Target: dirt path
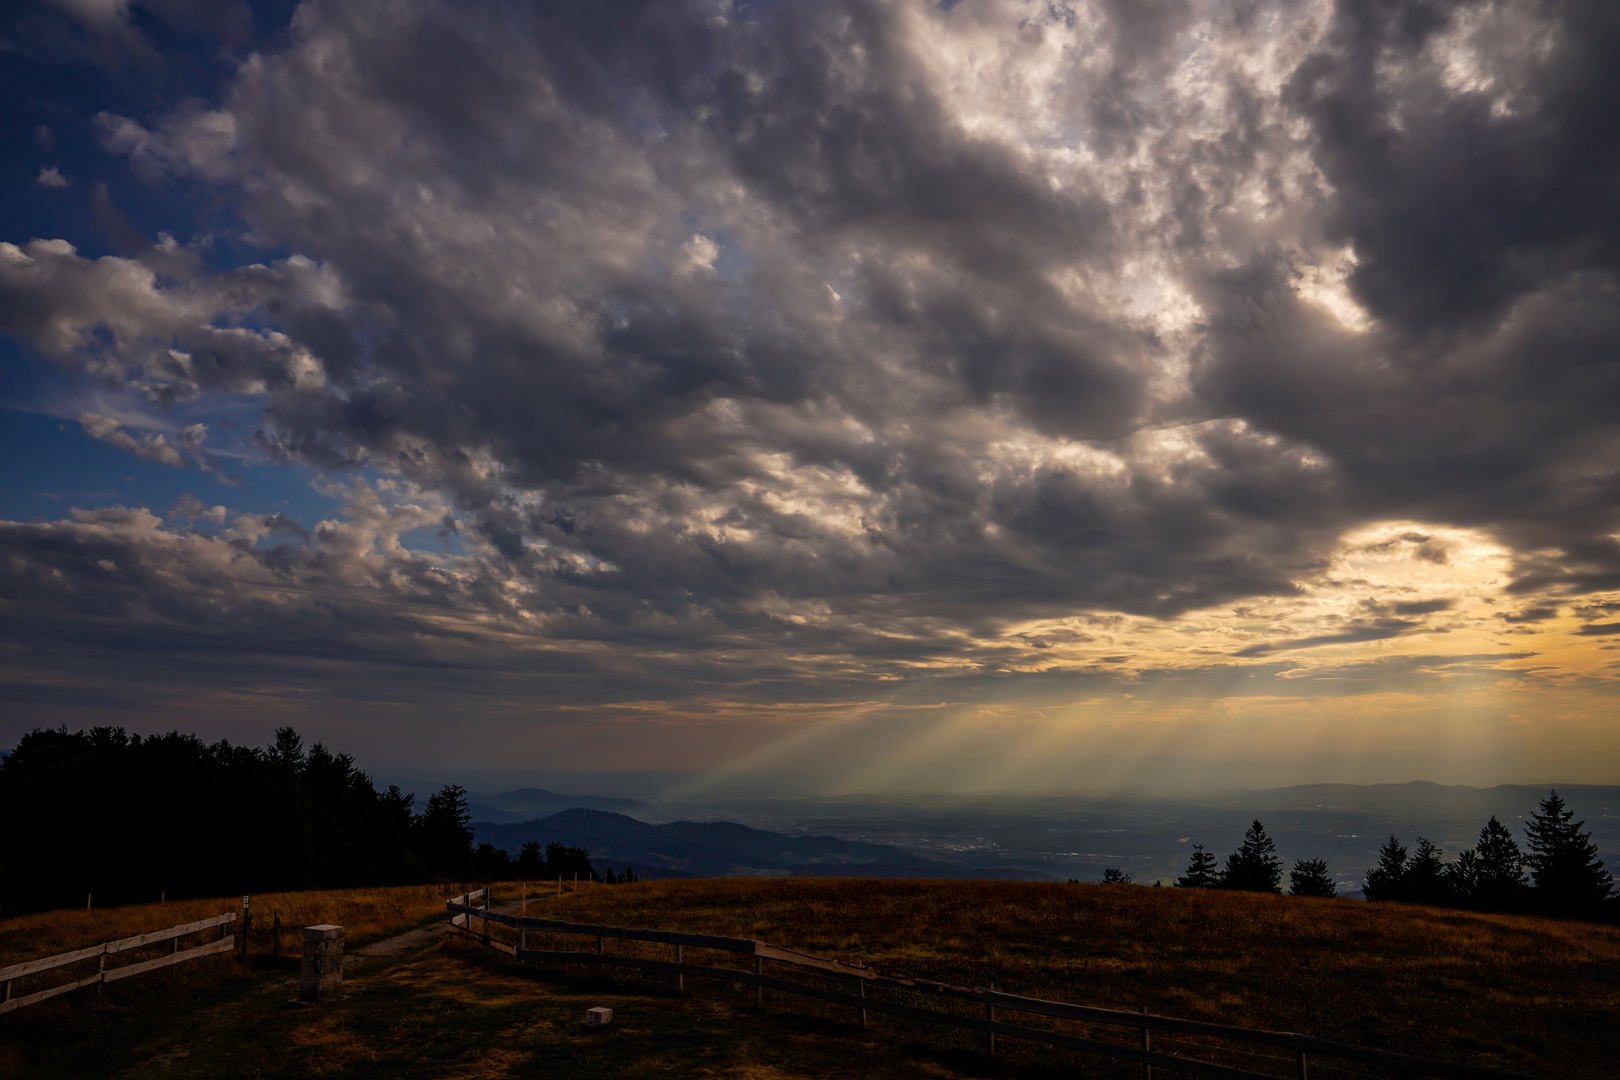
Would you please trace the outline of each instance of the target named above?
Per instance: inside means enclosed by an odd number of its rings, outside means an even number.
[[[448,919],[432,926],[412,930],[352,951],[354,955],[373,957],[393,956],[425,946],[446,936],[448,932]],[[491,908],[496,913],[517,914],[524,905],[519,902]],[[531,898],[530,903],[539,902],[542,898]]]

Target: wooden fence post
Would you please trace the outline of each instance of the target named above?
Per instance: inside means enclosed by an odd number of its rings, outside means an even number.
[[[761,983],[756,980],[755,987],[755,1003],[756,1009],[762,1009],[762,1001],[763,987]],[[755,960],[755,972],[756,978],[762,976],[762,970],[763,958],[756,953]]]
[[[1302,1049],[1297,1049],[1298,1080],[1307,1080],[1307,1061],[1306,1052]]]
[[[1151,1048],[1150,1029],[1144,1025],[1140,1030],[1141,1049],[1148,1052]],[[1152,1080],[1152,1066],[1148,1064],[1143,1064],[1143,1080]],[[1144,1004],[1139,1010],[1145,1015],[1148,1011],[1148,1007]]]
[[[273,956],[275,960],[279,961],[280,953],[280,943],[281,923],[279,911],[274,913],[273,926]]]
[[[103,944],[102,951],[98,954],[97,983],[97,994],[98,1000],[102,995],[102,991],[105,980],[105,958],[106,954],[105,947]]]
[[[251,920],[250,894],[243,894],[243,908],[241,954],[245,960],[248,952],[248,943]]]
[[[859,1009],[860,1026],[863,1031],[867,1030],[867,1011],[864,1006]],[[860,997],[866,998],[866,979],[858,979],[858,991]]]
[[[684,972],[677,972],[677,992],[684,992]],[[678,965],[683,962],[683,946],[677,943],[675,947],[676,953],[676,961]]]
[[[986,996],[986,1017],[987,1021],[994,1022],[995,1018],[995,1013],[994,1006],[990,998]],[[995,1033],[992,1029],[987,1032],[987,1047],[989,1053],[994,1054],[995,1050]],[[994,988],[993,982],[988,988],[993,992]]]

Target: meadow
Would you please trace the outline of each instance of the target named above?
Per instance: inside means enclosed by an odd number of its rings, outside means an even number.
[[[1620,928],[1420,907],[1115,885],[798,878],[658,882],[606,887],[530,901],[532,915],[750,937],[891,972],[1078,1003],[1276,1029],[1550,1077],[1609,1076],[1620,1049]],[[275,909],[289,925],[326,920],[348,926],[351,950],[394,932],[442,921],[444,886],[255,896],[255,931],[248,959],[211,959],[50,1002],[0,1019],[0,1076],[388,1076],[791,1076],[1140,1076],[1140,1068],[1006,1039],[991,1057],[979,1036],[876,1015],[864,1034],[849,1010],[768,992],[762,1016],[745,989],[694,979],[677,995],[669,977],[515,962],[471,944],[441,938],[394,956],[356,958],[346,977],[350,1000],[317,1010],[292,1007],[297,961],[271,962],[265,925]],[[0,964],[240,907],[236,897],[219,901],[38,914],[0,922]],[[1229,1047],[1210,1060],[1288,1076],[1294,1064],[1270,1047]],[[615,1026],[587,1033],[582,1011],[595,1003],[616,1009]],[[1323,1060],[1313,1077],[1376,1076],[1370,1067]],[[594,948],[594,939],[531,935],[529,947]],[[1128,1042],[1135,1034],[1075,1026],[1076,1033]],[[518,900],[523,883],[497,884],[497,903]],[[1156,1047],[1186,1052],[1194,1041],[1165,1038]],[[612,950],[668,948],[615,942]]]

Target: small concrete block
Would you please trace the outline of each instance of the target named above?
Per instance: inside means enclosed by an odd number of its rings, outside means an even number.
[[[304,927],[304,945],[301,968],[299,1000],[311,1004],[339,999],[341,995],[344,942],[344,927],[326,924]]]
[[[596,1007],[586,1011],[586,1024],[590,1027],[599,1027],[608,1025],[612,1019],[613,1013],[610,1008]]]

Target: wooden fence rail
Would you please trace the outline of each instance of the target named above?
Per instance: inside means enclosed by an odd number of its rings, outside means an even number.
[[[217,926],[223,927],[237,918],[234,912],[214,917],[0,968],[0,1013],[5,1013],[64,994],[88,985],[108,983],[191,960],[230,951],[234,946],[235,936],[223,932],[218,940],[181,950],[180,938]],[[23,996],[12,997],[12,984],[16,979],[91,959],[97,960],[97,973]],[[107,956],[169,940],[173,940],[173,950],[167,955],[110,969],[105,966]]]
[[[489,890],[484,888],[447,901],[453,933],[521,960],[594,964],[696,976],[755,986],[756,1004],[763,989],[770,989],[847,1006],[862,1012],[878,1012],[985,1033],[992,1049],[997,1034],[1219,1080],[1277,1080],[1276,1076],[1149,1050],[1148,1031],[1174,1032],[1271,1045],[1293,1051],[1298,1078],[1307,1080],[1309,1055],[1347,1059],[1438,1080],[1539,1080],[1526,1074],[1447,1062],[1319,1039],[1310,1036],[1063,1003],[879,972],[865,965],[822,958],[751,939],[572,922],[507,914],[489,910]],[[1144,1034],[1140,1048],[995,1020],[996,1009],[1134,1029]],[[768,960],[857,979],[858,995],[765,976],[761,962]],[[969,1016],[913,1006],[868,996],[868,986],[888,986],[976,1004],[981,1015]],[[532,931],[597,937],[596,952],[528,949],[525,936]],[[753,956],[753,970],[686,963],[679,959],[682,947],[704,948]],[[669,961],[605,953],[608,938],[675,945],[678,959]],[[519,931],[517,945],[491,937],[490,923]]]

